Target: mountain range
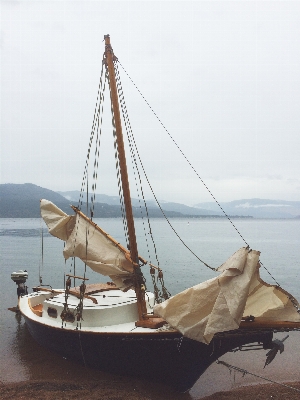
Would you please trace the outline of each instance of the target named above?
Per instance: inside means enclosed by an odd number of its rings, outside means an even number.
[[[255,199],[248,199],[236,200],[229,202],[221,202],[219,203],[226,214],[232,217],[272,218],[300,218],[300,201],[294,201],[274,200],[254,198]],[[224,216],[224,214],[216,202],[205,202],[199,203],[191,207],[180,203],[160,201],[161,206],[164,211],[170,211],[177,212],[186,216]],[[119,196],[110,196],[102,194],[96,194],[96,202],[119,205]],[[79,197],[80,191],[70,191],[66,192],[57,192],[69,200],[76,201]],[[147,205],[150,207],[158,207],[154,200],[147,200]],[[132,199],[132,205],[138,207],[140,201],[136,199]]]
[[[0,184],[0,218],[31,218],[40,217],[39,200],[43,198],[51,201],[68,214],[71,214],[70,204],[78,205],[78,200],[80,195],[80,191],[73,191],[57,192],[29,183],[23,184]],[[227,215],[234,217],[273,218],[300,218],[300,201],[291,201],[260,199],[244,199],[228,202],[221,202],[220,205]],[[207,202],[199,203],[192,207],[179,203],[162,201],[161,206],[165,214],[169,218],[178,218],[187,217],[191,218],[208,217],[223,217],[224,213],[215,202]],[[100,217],[104,218],[111,217],[121,217],[121,213],[119,199],[117,196],[110,196],[103,194],[96,194],[94,214],[95,218]],[[155,201],[151,200],[147,202],[148,213],[151,218],[164,217]],[[135,217],[146,216],[142,206],[143,202],[138,199],[132,199],[133,213]],[[86,210],[86,205],[83,204],[82,209]]]
[[[23,184],[0,184],[0,218],[36,218],[40,217],[40,212],[39,205],[40,199],[46,199],[53,202],[63,211],[68,214],[72,214],[73,212],[70,207],[71,204],[78,206],[78,200],[80,195],[80,191],[64,192],[55,192],[30,183]],[[94,208],[94,218],[109,218],[122,217],[119,199],[114,196],[100,195],[96,195],[96,200]],[[168,209],[164,210],[165,215],[169,218],[173,218],[207,216],[219,216],[214,212],[203,212],[195,208],[195,214],[192,213],[193,209],[186,206],[182,206],[187,208],[185,213],[176,210]],[[159,218],[163,217],[161,210],[150,201],[148,206],[148,213],[151,218]],[[140,208],[140,203],[138,199],[133,199],[133,215],[137,218],[146,216],[142,206]],[[81,209],[86,211],[85,197]],[[191,209],[189,214],[188,209]]]
[[[241,216],[251,216],[254,218],[279,218],[283,219],[288,218],[300,218],[300,201],[296,201],[274,200],[253,198],[255,199],[245,199],[228,202],[221,202],[220,204],[223,209],[228,215]],[[195,207],[201,209],[205,209],[211,212],[218,212],[220,209],[218,205],[214,202],[205,202],[196,204]]]

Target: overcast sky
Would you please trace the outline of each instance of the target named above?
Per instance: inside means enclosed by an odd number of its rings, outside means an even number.
[[[32,183],[53,190],[80,190],[93,116],[104,48],[103,35],[109,33],[115,54],[198,173],[219,201],[252,198],[300,200],[300,1],[255,1],[120,1],[1,1],[1,183]],[[122,74],[127,107],[135,137],[153,188],[159,199],[180,202],[191,205],[211,198],[138,93],[126,76]],[[101,171],[106,171],[98,184],[97,193],[116,194],[109,162],[114,165],[111,143],[107,143],[108,150],[103,150]],[[105,134],[111,142],[110,129]],[[146,187],[145,194],[150,197]]]

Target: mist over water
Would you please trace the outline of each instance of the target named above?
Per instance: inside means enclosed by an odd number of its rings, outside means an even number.
[[[65,261],[62,254],[63,242],[49,235],[46,228],[39,219],[0,219],[0,243],[1,253],[0,286],[1,305],[0,310],[0,329],[1,333],[0,350],[0,382],[13,382],[31,379],[45,380],[49,379],[68,380],[74,379],[89,380],[113,380],[119,384],[125,378],[112,376],[105,373],[84,368],[47,351],[35,343],[29,334],[22,318],[6,309],[17,305],[16,285],[10,278],[11,273],[20,269],[26,269],[29,274],[27,285],[30,290],[39,283],[39,273],[44,283],[55,288],[63,288],[64,272],[73,272],[72,260]],[[234,219],[233,222],[251,248],[261,251],[261,260],[263,264],[281,286],[296,297],[300,299],[300,273],[298,252],[300,241],[300,220],[270,220]],[[201,263],[182,244],[164,219],[154,219],[151,223],[151,231],[155,240],[155,249],[153,249],[151,237],[145,238],[144,232],[149,233],[150,229],[147,221],[136,220],[136,231],[139,253],[145,259],[162,268],[166,287],[172,295],[217,275]],[[170,219],[171,223],[182,240],[201,259],[214,268],[220,266],[228,257],[245,244],[239,235],[227,220],[221,219],[199,218],[201,219]],[[279,366],[285,365],[283,379],[300,379],[299,363],[294,360],[300,352],[297,333],[290,333],[290,339],[286,343],[286,351],[276,359],[269,368],[263,371],[264,355],[260,352],[253,352],[245,357],[236,353],[223,356],[242,367],[249,362],[249,369],[260,368],[260,373],[270,376],[276,375]],[[198,398],[218,390],[230,388],[231,383],[221,366],[212,365],[199,380],[186,398]],[[122,221],[118,219],[95,219],[95,222],[124,246]],[[89,283],[106,282],[108,279],[88,270]],[[148,290],[152,290],[152,284],[147,265],[143,267]],[[275,283],[265,269],[261,268],[261,277],[271,284]],[[84,274],[84,265],[76,260],[76,274],[80,275]],[[219,385],[213,383],[214,374],[218,374]],[[132,385],[140,385],[140,381],[132,379]],[[159,395],[152,393],[152,398],[159,399]],[[245,382],[240,379],[237,384]],[[42,242],[44,250],[42,255]]]

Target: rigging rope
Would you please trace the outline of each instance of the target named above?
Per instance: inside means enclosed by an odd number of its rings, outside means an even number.
[[[129,237],[128,226],[126,216],[125,202],[124,201],[123,191],[121,179],[121,172],[120,167],[118,147],[117,142],[116,127],[114,114],[112,102],[112,96],[109,78],[109,74],[107,72],[106,77],[110,91],[111,105],[112,122],[113,132],[114,143],[115,157],[115,164],[117,176],[117,180],[119,196],[120,205],[122,217],[123,227],[127,248],[129,248]]]
[[[155,298],[155,302],[160,303],[163,299],[166,300],[171,296],[170,292],[166,289],[163,278],[163,273],[159,266],[159,263],[156,246],[152,232],[146,200],[144,194],[140,172],[137,161],[137,156],[138,152],[127,111],[122,85],[117,64],[115,64],[115,72],[117,84],[117,87],[122,114],[125,125],[126,133],[130,149],[131,158],[138,197],[140,210],[146,243],[149,260],[151,278],[154,288]],[[143,202],[143,206],[145,211],[148,224],[149,233],[152,243],[157,264],[158,273],[157,280],[161,285],[161,292],[158,288],[155,281],[155,268],[152,268],[150,252],[144,219],[143,210],[140,197],[140,191]],[[139,181],[139,187],[138,184],[138,179]],[[145,278],[144,283],[145,285]]]
[[[103,75],[104,68],[102,63],[102,66],[98,88],[97,96],[91,132],[89,142],[83,177],[82,181],[80,194],[78,202],[78,209],[81,210],[83,203],[84,193],[86,188],[86,214],[89,215],[89,191],[88,174],[89,164],[92,146],[96,132],[95,155],[93,177],[92,192],[90,214],[92,220],[94,212],[95,195],[97,175],[100,143],[102,122],[105,82]],[[75,316],[77,316],[77,329],[79,324],[81,330],[81,323],[83,307],[83,300],[85,292],[85,282],[87,266],[84,262],[84,273],[83,282],[80,286],[80,294],[78,306],[73,310],[69,309],[68,304],[69,291],[71,286],[71,278],[70,280],[72,264],[71,262],[70,269],[70,274],[66,282],[66,273],[64,277],[65,283],[65,297],[64,308],[61,315],[62,323],[62,327],[64,321],[75,320]],[[75,273],[75,252],[78,230],[81,217],[77,215],[76,218],[76,231],[73,244],[73,257],[72,257],[74,264],[74,288],[76,276]],[[88,246],[88,239],[89,231],[87,227],[86,234],[86,253]]]
[[[96,128],[100,118],[100,114],[103,110],[103,105],[101,110],[101,107],[100,109],[101,99],[102,101],[102,106],[103,104],[103,99],[104,95],[103,94],[104,87],[103,82],[103,75],[104,67],[102,63],[102,67],[100,77],[96,102],[91,132],[88,148],[86,160],[82,182],[81,186],[81,190],[78,203],[78,208],[80,211],[83,204],[83,196],[86,185],[87,185],[86,180],[87,179],[89,162],[92,143],[94,138]],[[102,123],[102,118],[101,121]]]
[[[133,145],[134,139],[132,130],[130,122],[128,115],[122,87],[118,68],[116,63],[115,68],[117,84],[118,91],[121,108],[122,113],[125,125],[126,132],[129,144],[130,149],[130,153],[133,167],[135,169],[134,173],[137,192],[143,224],[143,228],[146,236],[146,231],[144,222],[142,206],[141,204],[139,190],[141,193],[147,218],[148,226],[150,235],[154,249],[156,261],[159,268],[159,262],[156,247],[152,233],[147,205],[146,202],[142,186],[141,178],[139,170],[137,163],[137,159],[134,150],[135,149]],[[149,247],[147,237],[146,238],[146,242],[149,259],[151,263]],[[140,182],[140,187],[138,187],[137,178],[136,176],[137,174]]]
[[[102,84],[103,72],[102,68],[101,75],[101,88],[99,87],[98,95],[96,105],[97,111],[96,122],[95,120],[96,130],[95,151],[93,177],[92,189],[91,206],[90,210],[91,220],[92,220],[94,213],[96,194],[97,181],[98,173],[100,149],[101,142],[102,128],[104,101],[105,86],[106,80],[104,76],[104,82]],[[99,97],[99,103],[97,102]],[[95,131],[95,125],[94,128]],[[103,88],[102,85],[103,84]]]
[[[300,390],[294,387],[290,386],[286,384],[280,383],[275,381],[250,372],[246,370],[229,364],[223,361],[219,360],[217,360],[216,363],[219,364],[226,366],[230,371],[233,370],[240,372],[244,375],[247,374],[254,376],[277,385],[283,386],[295,391],[300,392]]]
[[[116,82],[119,101],[119,105],[121,108],[122,115],[128,141],[134,174],[136,187],[140,204],[140,208],[149,257],[150,260],[149,265],[151,265],[150,255],[147,237],[140,198],[140,191],[142,196],[144,204],[144,208],[146,211],[150,236],[151,236],[157,262],[159,265],[156,248],[151,229],[147,206],[144,195],[142,185],[139,169],[137,164],[137,160],[131,138],[133,136],[125,102],[122,86],[118,69],[116,63],[114,63]],[[127,221],[125,217],[125,206],[122,186],[121,181],[121,177],[120,164],[116,134],[116,130],[113,106],[111,101],[112,124],[113,128],[115,154],[119,193],[119,197],[121,205],[121,209],[123,218],[123,223],[127,244],[129,244],[128,228]],[[158,267],[158,279],[160,282],[162,287],[162,291],[156,291],[155,301],[160,303],[161,299],[169,299],[170,294],[164,285],[162,270]],[[144,275],[142,278],[144,287],[146,285],[146,281]],[[140,188],[138,185],[137,175],[140,182]],[[108,83],[109,81],[109,74],[107,74]],[[112,94],[110,90],[110,96],[112,99]]]

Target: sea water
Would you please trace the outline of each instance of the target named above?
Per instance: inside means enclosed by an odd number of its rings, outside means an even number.
[[[139,218],[136,222],[136,232],[140,256],[160,267],[164,273],[164,283],[171,294],[175,294],[189,287],[216,276],[216,273],[204,265],[201,260],[213,268],[217,268],[239,248],[248,244],[252,248],[261,252],[260,259],[263,265],[261,275],[264,280],[272,284],[278,283],[286,290],[300,300],[300,269],[298,253],[300,242],[300,220],[280,220],[232,219],[234,226],[225,218],[203,218],[185,219],[170,219],[169,223],[163,219],[154,219],[149,227],[148,222]],[[62,288],[64,273],[73,272],[74,266],[71,260],[65,261],[62,254],[63,242],[49,235],[45,226],[40,219],[0,219],[0,247],[1,253],[0,286],[1,305],[0,310],[0,330],[1,334],[0,347],[0,382],[10,382],[31,379],[47,379],[65,377],[67,373],[75,378],[78,373],[82,380],[84,373],[81,366],[76,366],[44,350],[33,341],[27,331],[23,320],[7,309],[17,305],[16,285],[10,278],[10,274],[20,269],[27,269],[29,276],[27,283],[29,289],[38,284],[40,275],[44,285],[50,285],[54,288]],[[121,219],[95,219],[96,223],[119,242],[126,246]],[[108,278],[100,276],[92,271],[86,271],[91,283],[99,281],[106,282]],[[84,275],[84,265],[78,261],[75,266],[77,275]],[[148,267],[144,266],[147,288],[151,290],[151,278],[148,271]],[[201,391],[198,386],[190,392],[191,398],[198,398],[200,393],[211,393]],[[100,372],[88,371],[88,378],[101,379]],[[206,382],[209,381],[211,367],[207,372]]]

